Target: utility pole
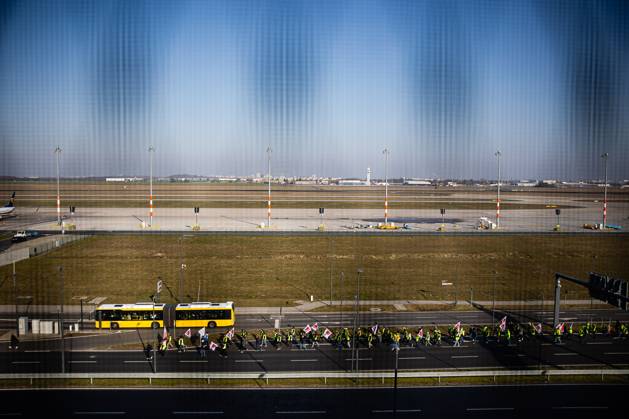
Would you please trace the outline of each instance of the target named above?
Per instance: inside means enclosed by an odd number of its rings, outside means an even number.
[[[608,185],[607,167],[608,154],[607,152],[601,155],[601,157],[604,162],[604,193],[603,214],[603,228],[606,228],[607,224],[607,183]]]
[[[150,163],[150,184],[149,207],[149,227],[153,226],[152,225],[154,212],[153,209],[153,157],[155,149],[152,145],[148,148]]]
[[[272,150],[270,146],[268,146],[266,151],[268,156],[268,199],[267,222],[267,227],[271,227],[271,158]]]
[[[54,152],[56,155],[56,166],[57,188],[57,197],[56,201],[57,209],[57,224],[61,226],[61,219],[60,186],[60,155],[62,150],[58,145]]]
[[[388,167],[388,157],[390,153],[390,151],[386,148],[385,148],[382,153],[384,154],[385,158],[385,195],[384,210],[385,224],[385,228],[388,224],[388,175],[387,171]]]
[[[496,224],[497,228],[500,228],[500,198],[501,176],[501,168],[500,161],[501,153],[499,150],[494,154],[497,158],[498,162],[498,182],[497,186],[496,217]]]
[[[61,284],[60,293],[60,313],[59,318],[61,341],[61,355],[62,373],[65,373],[65,353],[64,330],[64,322],[63,324],[64,316],[64,279],[63,266],[59,266],[58,271],[59,269],[60,280]]]

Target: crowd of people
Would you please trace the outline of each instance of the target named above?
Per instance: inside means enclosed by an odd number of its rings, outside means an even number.
[[[628,338],[629,328],[624,324],[619,322],[607,324],[606,329],[594,322],[588,322],[577,325],[563,323],[554,328],[550,328],[541,324],[509,322],[504,317],[497,326],[492,327],[487,325],[465,327],[459,322],[452,326],[445,328],[437,326],[412,328],[381,327],[378,323],[371,327],[358,327],[354,336],[353,330],[346,327],[322,330],[316,327],[277,329],[268,332],[262,328],[253,333],[243,329],[238,333],[233,329],[221,334],[214,341],[202,330],[191,335],[190,330],[175,340],[171,334],[158,334],[158,342],[159,354],[164,355],[170,348],[179,352],[185,352],[187,345],[186,340],[194,347],[202,358],[206,360],[208,351],[214,351],[224,358],[228,357],[228,350],[233,344],[241,353],[248,349],[263,351],[268,349],[279,350],[286,348],[316,348],[323,342],[329,343],[339,349],[357,347],[372,348],[385,345],[393,349],[398,349],[402,346],[415,347],[424,347],[446,345],[461,346],[463,342],[491,344],[517,345],[527,340],[546,336],[552,338],[555,343],[561,343],[563,338],[577,339],[581,342],[602,333],[609,336]],[[152,346],[147,352],[147,358],[152,357]]]

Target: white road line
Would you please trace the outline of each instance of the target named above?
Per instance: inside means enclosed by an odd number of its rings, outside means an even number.
[[[458,356],[454,355],[456,356],[451,356],[451,358],[456,359],[476,358],[478,358],[478,355],[462,355]]]
[[[605,352],[604,355],[629,355],[629,352]]]
[[[318,360],[316,359],[291,359],[290,362],[318,362]]]
[[[423,360],[421,359],[426,359],[426,357],[417,356],[419,357],[399,357],[399,360],[414,360],[418,359]]]
[[[48,353],[52,351],[48,350],[26,350],[23,352],[28,353]]]
[[[276,411],[275,414],[323,414],[328,413],[325,411]]]
[[[559,407],[552,407],[552,409],[563,410],[603,410],[608,409],[608,406],[561,406]]]
[[[421,412],[421,409],[396,409],[396,412],[399,413],[416,413]],[[393,413],[393,410],[389,409],[385,409],[381,410],[372,410],[372,413]]]
[[[262,360],[235,360],[235,362],[248,363],[248,362],[261,363],[264,361]]]
[[[124,415],[127,413],[125,412],[101,412],[97,411],[93,412],[87,411],[76,411],[75,410],[74,415]]]
[[[361,361],[372,361],[372,358],[355,358],[357,359],[352,358],[348,358],[344,360],[347,361],[352,361],[356,360]]]
[[[587,345],[611,345],[614,343],[612,342],[586,342]]]
[[[512,407],[482,407],[480,408],[468,408],[465,410],[470,411],[511,411],[515,409]]]
[[[555,353],[552,355],[557,356],[575,356],[580,354],[570,352],[568,353]]]
[[[205,360],[180,360],[177,362],[184,363],[206,363],[209,361]]]
[[[70,360],[69,363],[82,364],[90,364],[97,363],[97,361],[91,360]]]
[[[145,363],[150,362],[152,361],[146,360],[125,360],[122,362],[127,363]]]
[[[173,411],[172,413],[175,415],[207,415],[222,414],[225,412],[221,411]]]
[[[41,362],[39,361],[12,361],[12,364],[38,364]]]

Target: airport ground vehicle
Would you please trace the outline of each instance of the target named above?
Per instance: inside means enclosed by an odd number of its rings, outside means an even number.
[[[33,238],[39,236],[39,233],[37,232],[17,231],[15,235],[12,238],[12,242],[20,242],[30,239],[28,238]]]
[[[199,302],[172,304],[145,302],[147,303],[123,304],[104,304],[97,307],[95,311],[95,327],[107,329],[132,328],[190,327],[230,327],[234,325],[235,315],[233,302],[218,303],[206,302]]]

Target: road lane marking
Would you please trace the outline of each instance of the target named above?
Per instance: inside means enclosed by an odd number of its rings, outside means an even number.
[[[575,410],[579,409],[580,410],[603,410],[608,409],[608,406],[561,406],[557,407],[552,407],[552,409],[565,410]]]
[[[12,364],[38,364],[41,362],[39,361],[12,361]]]
[[[26,350],[23,352],[28,353],[48,353],[52,351],[48,350]]]
[[[184,363],[206,363],[209,361],[205,360],[180,360],[177,362]],[[141,360],[140,362],[142,362]],[[145,360],[144,362],[146,362]]]
[[[221,411],[173,411],[172,413],[175,415],[207,415],[222,414],[225,412]]]
[[[586,342],[587,345],[611,345],[614,343],[612,342]]]
[[[422,411],[421,409],[396,409],[397,414],[398,413],[418,413]],[[393,409],[384,409],[382,410],[372,410],[372,413],[393,413]]]
[[[604,352],[604,355],[629,355],[629,352]]]
[[[511,411],[515,409],[512,407],[480,407],[478,408],[468,408],[465,410],[470,411]]]
[[[567,353],[555,353],[552,355],[557,356],[576,356],[580,354],[574,353],[569,352]]]
[[[473,358],[477,358],[480,356],[476,355],[462,355],[458,356],[454,355],[455,356],[451,356],[451,358],[456,359],[462,359]]]
[[[264,361],[262,360],[235,360],[235,362],[248,363],[252,363],[250,362],[257,363],[261,363]]]
[[[127,413],[125,412],[111,412],[97,411],[93,412],[87,411],[76,411],[75,410],[74,415],[124,415]]]
[[[355,361],[353,360],[362,361],[372,361],[372,358],[348,358],[344,360],[347,361]]]
[[[145,363],[150,362],[152,361],[146,360],[125,360],[122,362],[127,363]]]
[[[328,412],[326,411],[316,411],[312,410],[314,411],[276,411],[275,414],[324,414]]]
[[[426,359],[426,357],[420,356],[416,357],[399,357],[399,360],[414,360],[418,359],[423,360],[421,359]]]
[[[67,362],[69,363],[82,364],[90,363],[89,364],[97,363],[97,361],[91,360],[71,360]]]
[[[291,359],[290,362],[318,362],[318,359]]]

